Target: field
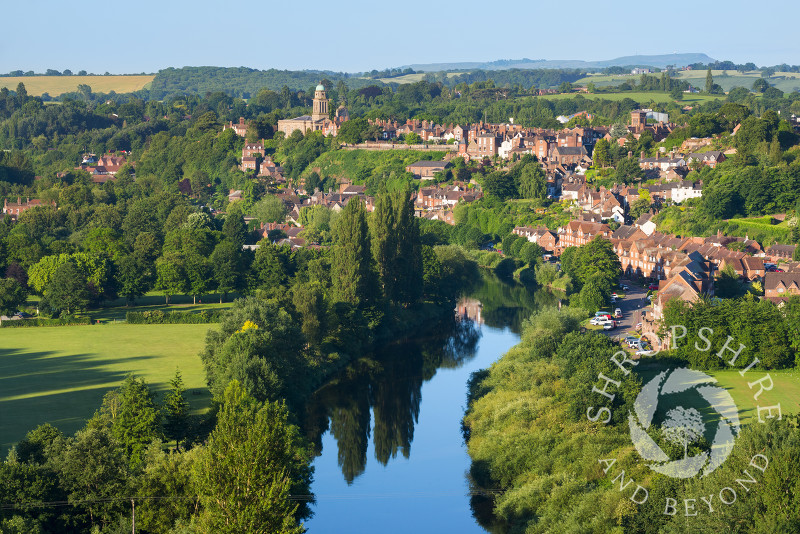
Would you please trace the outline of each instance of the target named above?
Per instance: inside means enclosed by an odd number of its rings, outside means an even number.
[[[210,396],[205,384],[205,374],[199,355],[204,345],[206,331],[216,325],[113,325],[0,329],[0,453],[25,436],[26,432],[45,422],[49,422],[68,434],[75,433],[100,406],[104,394],[119,385],[129,372],[143,377],[157,391],[165,391],[176,369],[180,369],[187,391],[187,398],[194,414],[204,411],[210,406]]]
[[[756,79],[760,77],[760,71],[751,71],[742,73],[734,71],[711,70],[714,83],[718,84],[726,91],[737,86],[750,89]],[[638,82],[640,75],[609,75],[591,74],[576,81],[576,85],[585,85],[592,82],[598,87],[620,84],[627,81]],[[785,92],[790,92],[800,89],[800,73],[777,72],[767,80],[770,84]],[[675,74],[674,78],[687,81],[693,86],[701,89],[705,87],[706,70],[680,71]],[[660,73],[652,74],[658,77]]]
[[[603,99],[613,101],[620,101],[629,98],[640,103],[647,103],[653,101],[658,103],[667,102],[673,102],[674,100],[669,94],[657,92],[624,92],[622,93],[602,93],[594,94],[578,93],[583,97],[587,99]],[[703,103],[711,100],[724,99],[725,95],[684,94],[684,98],[680,102],[687,105]],[[574,98],[578,94],[572,93],[557,94],[548,95],[537,97],[546,99],[555,100]]]
[[[769,373],[774,383],[773,389],[769,391],[764,391],[756,401],[752,396],[759,391],[759,386],[755,384],[752,390],[748,387],[748,382],[754,382],[765,375],[767,371],[751,370],[743,377],[739,374],[739,370],[729,369],[705,372],[717,379],[717,385],[728,391],[739,409],[739,416],[742,424],[758,423],[757,406],[764,408],[780,404],[782,413],[786,415],[800,413],[800,371],[795,369],[771,371]],[[707,410],[707,405],[693,402],[695,397],[676,399],[671,405],[694,406],[704,414],[707,422],[717,419],[716,414]],[[637,370],[644,384],[664,368],[644,367],[648,364],[642,363]],[[762,417],[766,418],[767,412],[762,410]]]
[[[57,96],[63,93],[77,91],[78,85],[83,84],[90,86],[93,92],[109,93],[111,91],[118,93],[127,93],[140,90],[153,81],[155,75],[123,75],[115,76],[34,76],[12,77],[0,77],[0,88],[6,87],[10,90],[15,90],[21,81],[24,85],[29,95],[40,96],[45,92],[52,96]]]

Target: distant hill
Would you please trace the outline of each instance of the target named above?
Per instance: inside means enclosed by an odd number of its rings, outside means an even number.
[[[714,59],[703,53],[686,53],[684,54],[643,55],[626,56],[602,61],[527,59],[529,58],[498,60],[487,62],[463,62],[420,64],[406,65],[400,68],[410,67],[416,71],[431,72],[469,70],[475,69],[488,70],[525,69],[595,69],[616,66],[634,66],[663,68],[668,65],[683,66],[695,63],[714,63]]]

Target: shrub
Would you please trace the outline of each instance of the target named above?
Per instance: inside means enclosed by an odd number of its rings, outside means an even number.
[[[203,310],[199,312],[184,312],[180,311],[166,312],[159,310],[151,310],[140,312],[127,312],[126,319],[129,324],[198,324],[215,323],[220,322],[228,310]]]

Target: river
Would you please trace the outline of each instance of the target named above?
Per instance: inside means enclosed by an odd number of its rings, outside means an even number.
[[[557,304],[557,297],[544,290],[532,292],[519,285],[504,283],[488,273],[479,285],[459,302],[459,310],[464,319],[445,323],[438,334],[419,339],[408,339],[355,362],[318,391],[309,405],[304,431],[321,453],[314,462],[315,473],[312,490],[316,497],[313,518],[305,523],[310,533],[338,533],[485,532],[477,523],[471,510],[468,477],[470,462],[463,439],[461,424],[465,406],[467,382],[472,372],[488,367],[517,342],[522,321],[536,309]]]

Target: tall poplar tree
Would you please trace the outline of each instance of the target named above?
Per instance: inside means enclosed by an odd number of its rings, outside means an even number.
[[[406,305],[415,303],[421,298],[423,286],[422,279],[423,269],[419,226],[414,214],[413,200],[409,188],[394,193],[392,200],[392,206],[395,213],[395,233],[397,241],[396,256],[396,276],[394,290],[392,297],[396,303]]]
[[[397,274],[395,261],[398,248],[398,237],[396,231],[396,214],[393,204],[393,199],[384,188],[376,197],[375,206],[372,219],[371,231],[371,240],[372,252],[379,275],[379,283],[382,287],[384,296],[390,300],[394,295]]]
[[[373,270],[373,261],[365,208],[360,199],[355,198],[350,200],[342,212],[337,225],[336,240],[333,249],[333,258],[331,270],[334,297],[337,301],[350,303],[355,306],[359,306],[372,303],[375,299],[377,286]]]
[[[705,86],[705,92],[710,94],[712,92],[713,86],[713,79],[711,70],[710,67],[707,71]]]

